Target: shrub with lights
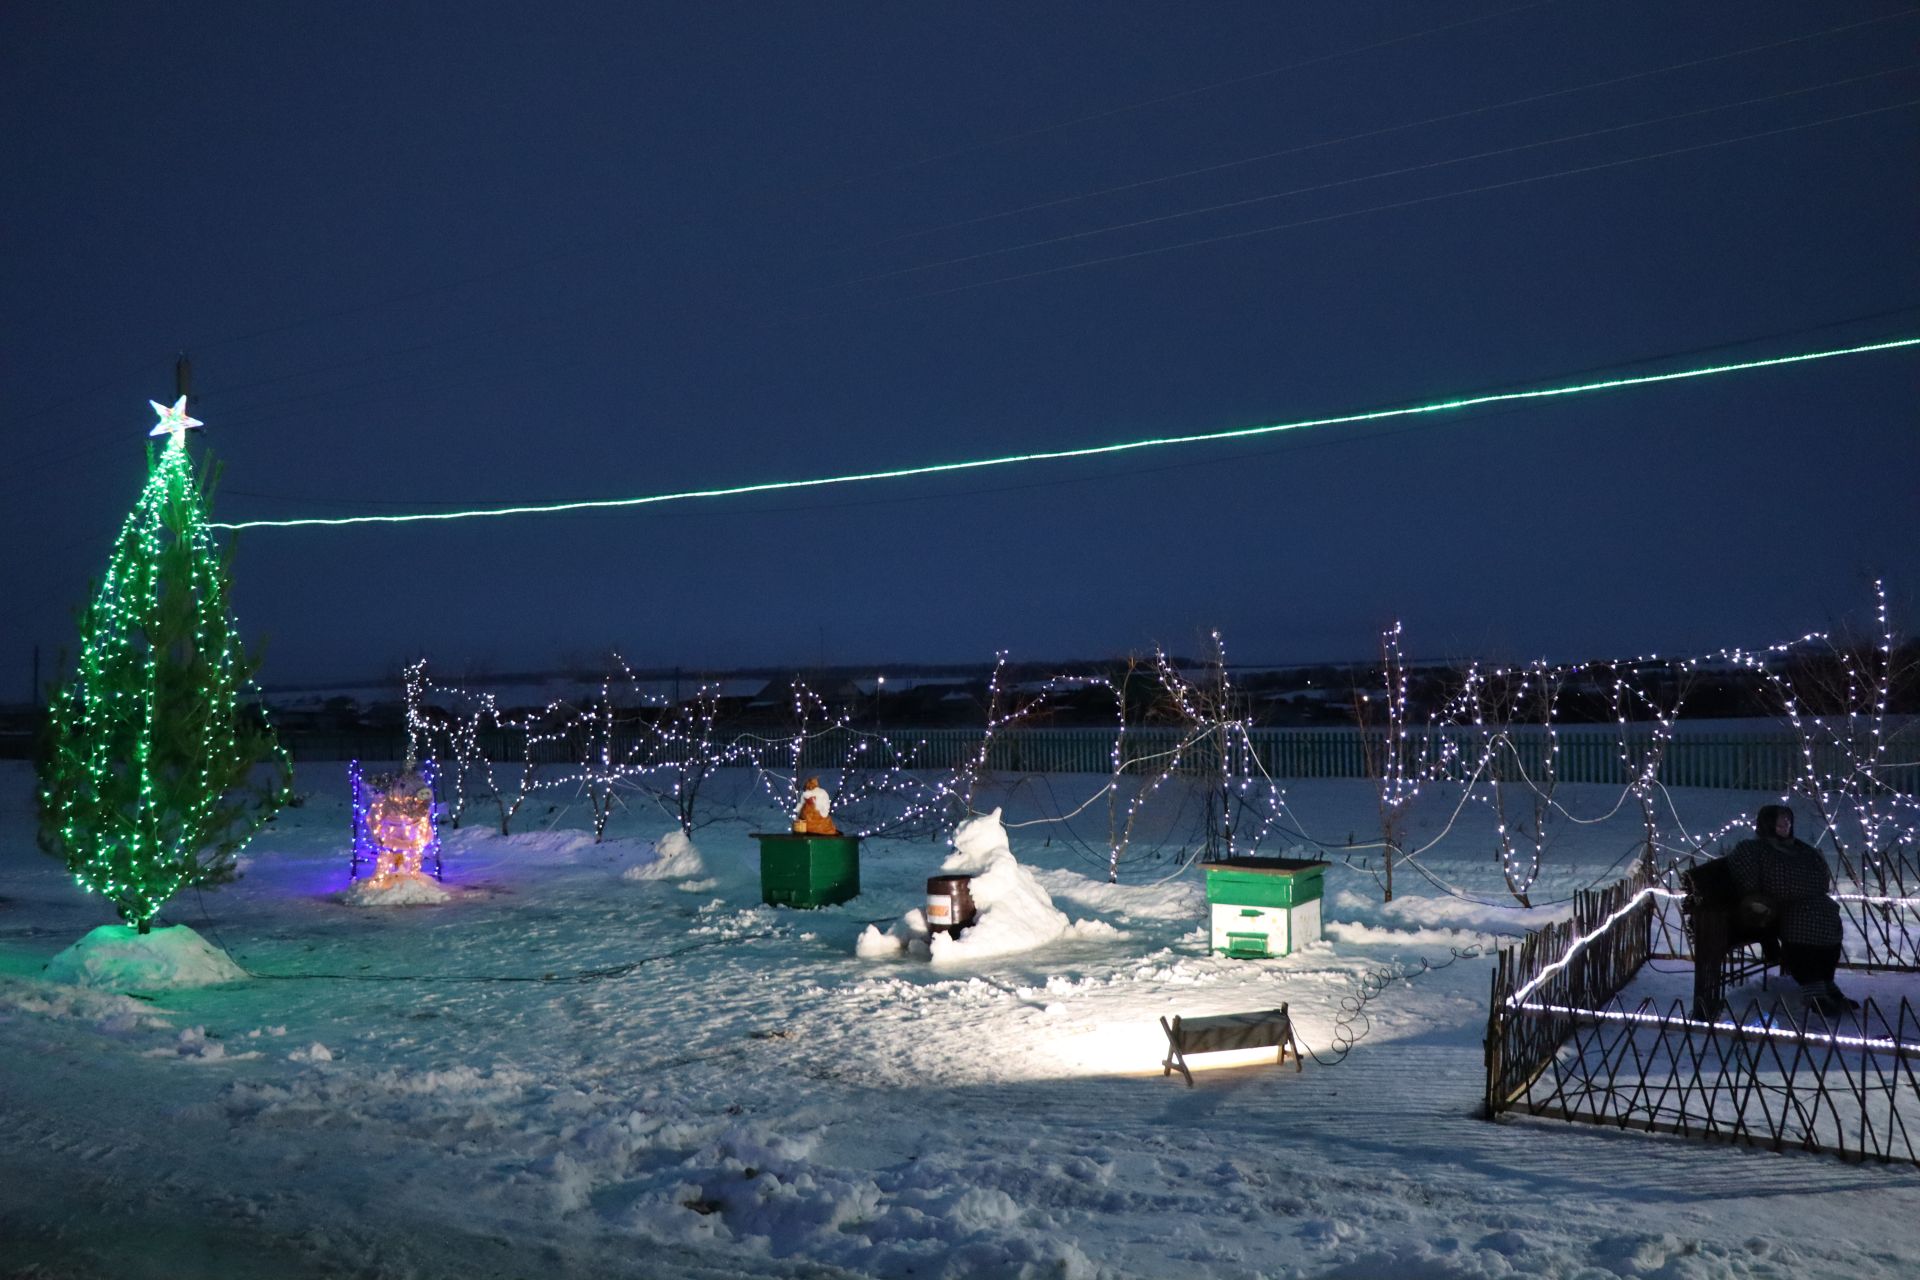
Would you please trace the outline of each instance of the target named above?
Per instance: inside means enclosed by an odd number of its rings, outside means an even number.
[[[208,528],[201,489],[185,444],[185,432],[201,424],[186,415],[184,397],[170,407],[155,403],[163,443],[150,460],[147,484],[115,541],[109,565],[81,619],[81,648],[75,672],[52,697],[39,789],[41,845],[64,861],[81,886],[106,898],[129,926],[146,935],[156,914],[181,888],[221,884],[234,878],[236,856],[285,796],[291,772],[261,709],[248,699],[255,664],[245,651],[229,610],[230,574]]]

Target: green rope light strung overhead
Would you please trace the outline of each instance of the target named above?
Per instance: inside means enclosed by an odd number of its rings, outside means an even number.
[[[167,436],[142,492],[116,538],[106,572],[82,617],[78,666],[50,703],[47,747],[39,768],[41,844],[63,859],[79,885],[108,899],[125,922],[146,934],[154,915],[179,889],[231,880],[236,854],[279,804],[289,778],[288,765],[262,713],[241,703],[254,671],[228,612],[230,577],[208,527],[184,433],[200,424],[185,414],[185,396],[172,406],[153,405],[162,418],[151,434]],[[247,786],[261,761],[272,762],[274,776],[255,789]]]
[[[1092,457],[1157,448],[1246,439],[1318,427],[1359,424],[1450,412],[1488,405],[1580,395],[1783,366],[1920,345],[1920,336],[1656,374],[1619,377],[1558,387],[1461,397],[1417,406],[1377,410],[1193,434],[1145,438],[1095,446],[1017,454],[794,480],[772,481],[615,499],[588,500],[421,513],[212,522],[208,527],[227,530],[341,526],[463,520],[621,508],[915,477],[1014,465]]]

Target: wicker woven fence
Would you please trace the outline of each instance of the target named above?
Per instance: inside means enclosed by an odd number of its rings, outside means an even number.
[[[1574,1015],[1564,1010],[1586,1008],[1616,996],[1653,952],[1655,910],[1650,879],[1643,869],[1613,885],[1577,894],[1571,919],[1531,931],[1516,945],[1499,950],[1492,978],[1492,998],[1486,1041],[1486,1109],[1490,1116],[1515,1108],[1557,1053],[1573,1025]],[[1523,1010],[1522,1006],[1537,1006],[1538,1012]]]
[[[1579,900],[1573,921],[1536,931],[1500,955],[1494,975],[1486,1047],[1486,1115],[1510,1112],[1760,1146],[1920,1165],[1920,1017],[1907,995],[1867,1000],[1858,1012],[1831,1020],[1801,1009],[1780,985],[1766,988],[1743,1009],[1709,1021],[1692,1016],[1684,1000],[1623,995],[1648,960],[1691,957],[1673,886],[1641,873]],[[1838,892],[1847,928],[1845,967],[1920,973],[1920,922],[1897,867],[1888,886],[1842,885]]]

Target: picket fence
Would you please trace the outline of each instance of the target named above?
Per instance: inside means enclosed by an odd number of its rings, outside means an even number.
[[[1780,731],[1683,733],[1666,745],[1657,776],[1667,786],[1784,792],[1805,767],[1801,740]],[[1178,748],[1182,735],[1168,728],[1129,729],[1116,760],[1114,731],[1096,728],[1020,728],[996,733],[984,763],[993,773],[1110,773],[1122,762],[1134,773],[1155,769]],[[977,758],[984,735],[978,728],[838,728],[806,740],[797,767],[809,770],[910,768],[951,771]],[[1336,727],[1257,729],[1226,744],[1233,770],[1285,780],[1370,777],[1369,761],[1384,743],[1380,733]],[[1607,728],[1571,727],[1549,736],[1538,732],[1513,735],[1514,753],[1502,757],[1502,774],[1543,778],[1550,755],[1557,782],[1621,785],[1653,746],[1647,734],[1620,735]],[[295,760],[398,759],[405,751],[404,737],[393,733],[307,733],[287,735],[286,743]],[[1458,781],[1481,753],[1470,730],[1409,730],[1406,741],[1410,759],[1442,761],[1441,775]],[[745,734],[731,738],[738,763],[783,769],[795,765],[790,740]],[[1876,773],[1878,786],[1911,794],[1920,788],[1920,744],[1908,738]],[[1181,752],[1180,773],[1203,776],[1216,770],[1220,747],[1217,739],[1205,739]],[[482,747],[493,760],[515,762],[525,759],[525,737],[497,732],[483,735]],[[535,751],[536,762],[557,764],[578,757],[565,738],[541,742]],[[1822,775],[1842,771],[1848,762],[1835,746],[1819,743],[1813,751],[1813,765]],[[639,745],[615,743],[616,752]]]

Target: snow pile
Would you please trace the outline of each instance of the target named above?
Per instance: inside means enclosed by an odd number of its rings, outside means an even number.
[[[1085,910],[1135,921],[1206,921],[1209,913],[1204,880],[1197,878],[1170,879],[1162,876],[1156,882],[1141,884],[1111,883],[1067,869],[1036,870],[1034,874],[1054,899]]]
[[[696,1143],[689,1142],[704,1126],[630,1126],[612,1128],[613,1152],[631,1152],[623,1162],[637,1191],[624,1223],[642,1237],[668,1243],[727,1245],[741,1258],[795,1258],[848,1276],[1041,1277],[1080,1280],[1121,1273],[1101,1270],[1074,1240],[1060,1238],[1060,1217],[1051,1209],[1019,1201],[1002,1186],[965,1185],[970,1174],[963,1159],[936,1152],[899,1170],[849,1170],[822,1161],[818,1136],[792,1137],[769,1133],[759,1125],[734,1126]],[[583,1181],[592,1165],[590,1150],[582,1150],[577,1160],[562,1154],[538,1169],[555,1179],[557,1197]],[[1088,1161],[1077,1161],[1095,1181],[1099,1170]],[[749,1261],[740,1273],[764,1273]]]
[[[75,986],[8,978],[0,980],[0,1021],[6,1021],[16,1014],[30,1014],[49,1019],[73,1021],[90,1024],[105,1035],[124,1035],[140,1030],[171,1029],[172,1023],[154,1015],[149,1005],[123,995],[94,992]]]
[[[906,950],[924,959],[926,953],[926,940],[928,929],[923,909],[915,908],[908,913],[888,931],[883,932],[875,925],[869,923],[856,940],[855,955],[862,959],[885,959],[896,958]]]
[[[1439,928],[1398,928],[1378,926],[1360,922],[1326,921],[1322,927],[1327,940],[1354,945],[1431,946],[1490,946],[1496,944],[1499,936],[1480,932]]]
[[[166,1046],[145,1051],[143,1056],[206,1063],[236,1062],[262,1059],[265,1055],[256,1049],[229,1053],[219,1035],[211,1033],[201,1024],[178,1033],[174,1041]]]
[[[704,876],[707,870],[705,861],[689,836],[676,827],[652,843],[646,859],[628,868],[622,875],[625,880],[688,879]]]
[[[208,986],[244,980],[248,975],[224,953],[186,926],[160,927],[142,936],[132,925],[100,926],[47,962],[46,975],[51,982],[111,991],[150,991]]]
[[[425,874],[397,874],[355,881],[341,896],[341,900],[352,905],[374,907],[432,905],[446,902],[454,895]]]
[[[1364,919],[1370,915],[1384,918],[1379,922],[1468,929],[1478,932],[1517,935],[1566,918],[1571,914],[1570,903],[1563,901],[1550,905],[1528,908],[1514,900],[1480,899],[1462,896],[1425,896],[1403,895],[1387,902],[1343,888],[1333,895],[1330,905],[1342,919]]]
[[[937,964],[967,963],[1034,950],[1066,935],[1111,936],[1117,931],[1102,921],[1070,922],[1032,872],[1014,859],[999,808],[961,822],[951,839],[955,850],[942,864],[943,872],[972,876],[969,887],[978,919],[956,937],[943,932],[930,935],[923,909],[911,910],[885,934],[870,924],[856,941],[855,955],[870,959],[897,956],[903,951],[930,959]]]

